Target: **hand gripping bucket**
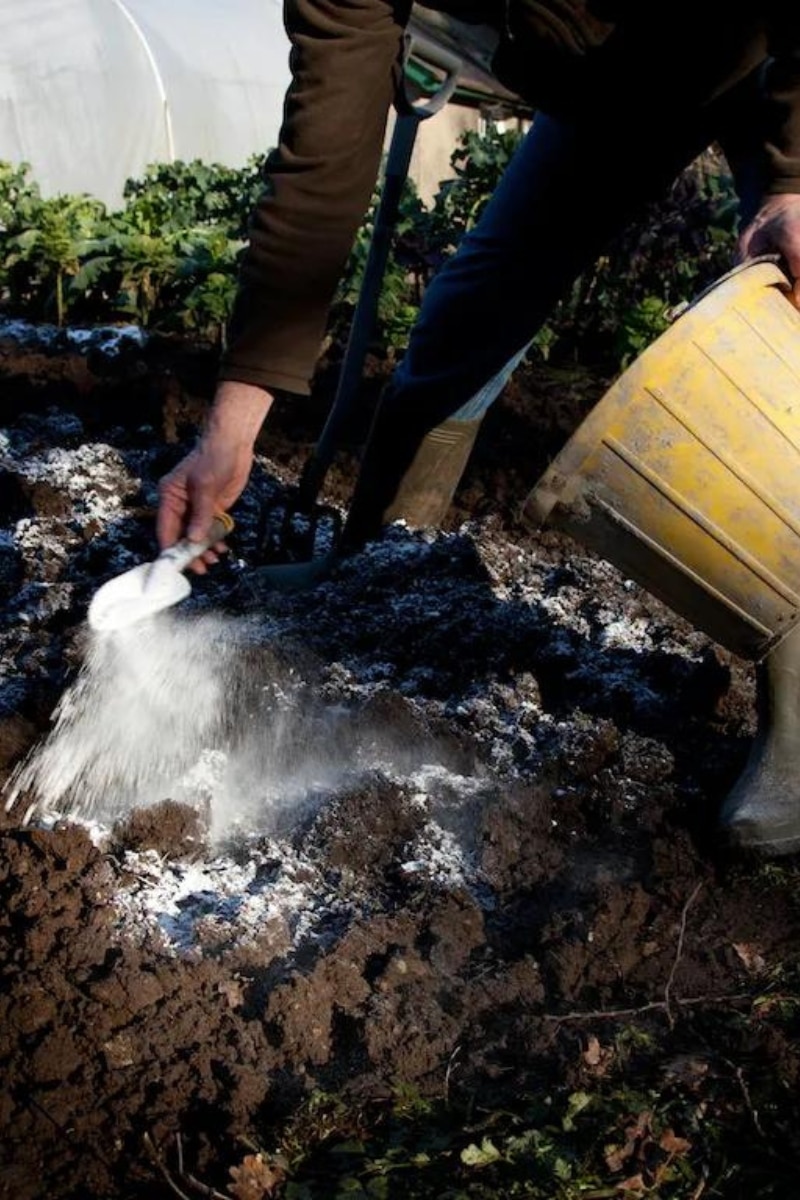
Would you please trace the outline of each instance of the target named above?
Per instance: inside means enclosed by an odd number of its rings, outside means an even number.
[[[759,260],[731,271],[705,292],[613,384],[551,464],[523,504],[523,519],[537,527],[547,521],[592,549],[723,646],[746,659],[759,660],[778,644],[800,620],[800,313],[788,297],[789,281],[773,260]]]

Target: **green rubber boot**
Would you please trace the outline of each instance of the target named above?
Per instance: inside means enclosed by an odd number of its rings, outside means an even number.
[[[342,537],[342,546],[345,552],[353,552],[380,535],[381,529],[394,521],[403,520],[413,528],[438,527],[444,520],[473,448],[482,419],[460,420],[450,418],[424,433],[403,414],[385,410],[378,413],[368,440]]]
[[[783,640],[758,668],[758,729],[746,766],[724,803],[720,815],[720,828],[727,841],[738,849],[755,852],[766,857],[776,857],[800,850],[800,626]]]

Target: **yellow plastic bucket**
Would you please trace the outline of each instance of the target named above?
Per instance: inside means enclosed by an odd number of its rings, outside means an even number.
[[[800,313],[790,300],[788,278],[772,260],[760,260],[733,270],[705,292],[618,378],[563,448],[523,504],[523,519],[537,527],[547,521],[590,547],[722,645],[744,658],[758,660],[779,643],[800,620]]]

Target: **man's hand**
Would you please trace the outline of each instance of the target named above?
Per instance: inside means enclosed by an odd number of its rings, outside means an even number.
[[[737,259],[742,262],[766,254],[779,254],[784,261],[785,266],[793,281],[792,297],[796,306],[800,309],[800,194],[781,194],[768,197],[752,221],[744,230],[739,239],[737,249]]]
[[[252,466],[255,441],[272,402],[272,395],[260,388],[233,382],[223,382],[219,387],[205,428],[195,448],[170,472],[160,480],[157,532],[159,546],[164,550],[183,536],[198,542],[205,539],[215,513],[228,510],[237,500],[247,483]],[[201,575],[226,547],[219,544],[195,560],[191,569]]]

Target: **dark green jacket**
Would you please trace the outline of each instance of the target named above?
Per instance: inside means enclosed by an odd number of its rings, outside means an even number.
[[[319,352],[331,300],[375,186],[411,0],[285,0],[285,21],[291,44],[292,77],[279,144],[269,163],[269,185],[254,215],[220,377],[297,393],[307,393]],[[428,7],[442,8],[464,19],[491,23],[500,38],[493,66],[499,79],[538,109],[580,120],[614,122],[631,138],[631,114],[641,121],[643,138],[655,112],[697,111],[764,62],[763,142],[766,192],[800,192],[800,0],[429,0]]]

